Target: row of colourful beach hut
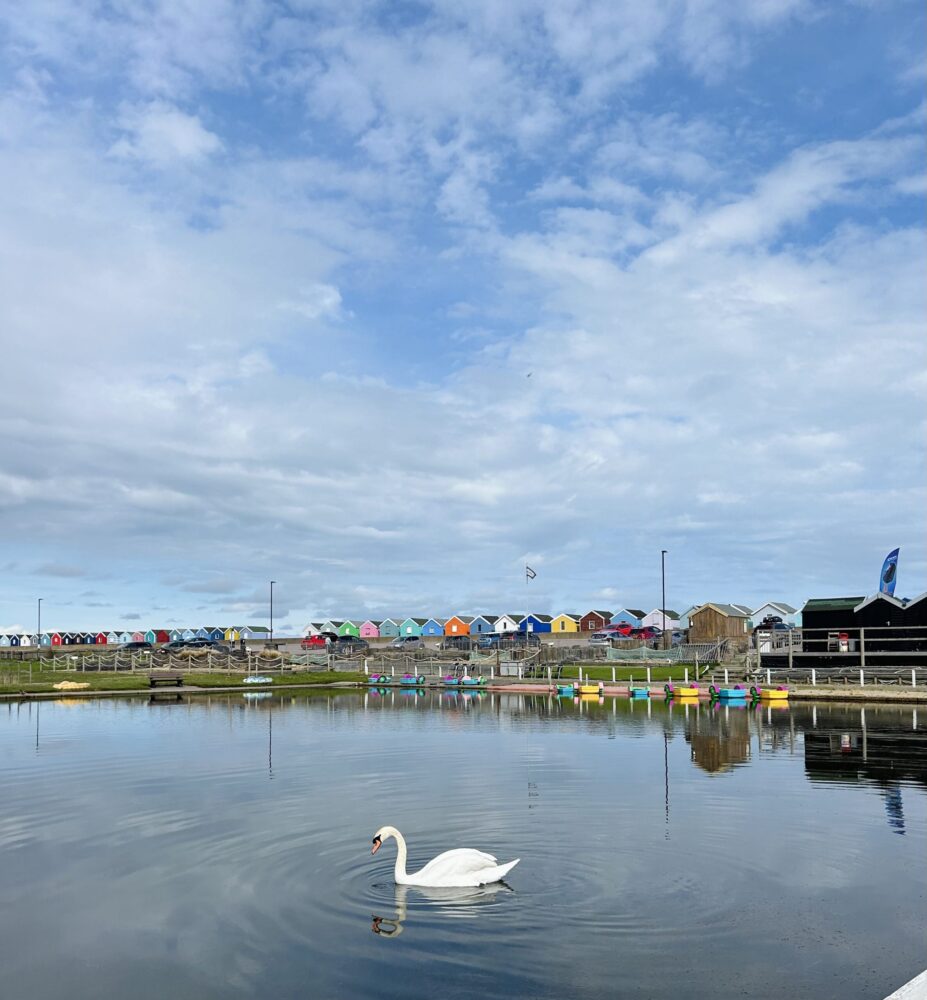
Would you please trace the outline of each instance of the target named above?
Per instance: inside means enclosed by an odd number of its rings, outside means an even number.
[[[197,629],[151,629],[131,631],[65,632],[51,631],[38,634],[28,633],[0,635],[0,647],[54,647],[87,645],[106,646],[146,641],[156,645],[179,640],[206,639],[229,642],[266,639],[269,635],[269,628],[261,626],[234,626],[230,627],[201,627]]]
[[[790,624],[797,624],[800,616],[795,608],[781,601],[765,603],[756,608],[738,604],[694,604],[681,613],[671,609],[655,608],[648,612],[641,609],[591,610],[583,614],[565,613],[554,615],[531,613],[492,615],[455,615],[448,618],[409,617],[380,620],[332,620],[310,623],[302,630],[305,637],[325,632],[368,639],[381,637],[392,638],[403,636],[442,637],[482,635],[492,633],[519,632],[565,634],[597,631],[608,625],[625,623],[633,628],[654,626],[666,631],[685,630],[695,626],[697,619],[713,609],[721,617],[730,618],[734,625],[718,634],[740,635],[771,614]],[[714,620],[710,628],[717,628]]]
[[[675,611],[655,609],[649,613],[639,609],[622,609],[616,612],[604,610],[591,610],[584,614],[564,613],[555,616],[543,614],[455,615],[449,618],[426,618],[416,617],[361,621],[345,620],[332,620],[308,623],[302,635],[310,636],[328,632],[343,636],[354,636],[367,639],[383,637],[392,638],[403,636],[438,637],[470,636],[496,633],[517,632],[562,634],[598,631],[609,624],[627,623],[632,627],[644,627],[650,625],[668,629],[679,628],[679,616]]]

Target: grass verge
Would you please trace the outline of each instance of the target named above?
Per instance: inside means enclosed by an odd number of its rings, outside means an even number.
[[[146,672],[78,671],[44,671],[33,668],[31,675],[28,667],[15,669],[0,668],[0,694],[56,693],[54,685],[62,681],[69,681],[89,684],[89,691],[133,691],[150,689]],[[363,680],[365,676],[362,672],[327,671],[309,672],[296,672],[271,675],[273,687],[297,684],[318,686],[338,682]],[[244,683],[245,674],[220,672],[184,672],[184,685],[190,687],[214,688],[225,687],[240,687],[244,690],[255,689],[256,685]],[[62,696],[68,695],[68,691],[61,691]]]

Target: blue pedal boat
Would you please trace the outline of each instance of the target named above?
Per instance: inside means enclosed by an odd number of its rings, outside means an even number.
[[[399,682],[403,686],[413,686],[417,687],[425,685],[425,675],[419,675],[419,676],[408,674],[403,674]]]
[[[713,685],[709,686],[709,693],[710,697],[715,698],[721,701],[740,701],[745,700],[751,695],[748,689],[739,685],[733,687],[723,688],[718,688]]]

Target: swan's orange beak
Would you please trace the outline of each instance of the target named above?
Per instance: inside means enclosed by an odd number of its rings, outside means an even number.
[[[375,855],[381,846],[381,839],[378,837],[374,837],[372,843],[373,844],[371,852],[372,855]]]

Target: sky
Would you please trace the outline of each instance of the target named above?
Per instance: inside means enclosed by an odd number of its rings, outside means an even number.
[[[919,1],[494,0],[372,3],[362,0],[9,0],[0,7],[0,353],[2,365],[0,629],[34,628],[41,597],[44,629],[266,623],[273,579],[276,630],[297,632],[311,619],[659,606],[664,549],[668,608],[712,600],[749,604],[876,591],[883,555],[899,545],[898,597],[927,591],[925,244],[925,10]]]

